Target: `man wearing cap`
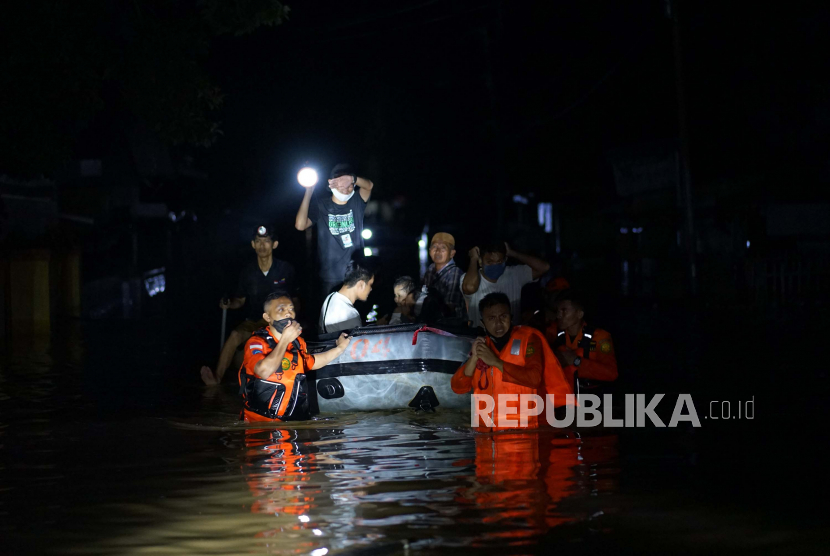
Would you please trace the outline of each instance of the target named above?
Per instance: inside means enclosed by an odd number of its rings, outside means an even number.
[[[290,263],[274,258],[273,253],[279,243],[275,231],[270,227],[262,225],[255,228],[251,245],[257,256],[257,261],[253,261],[242,269],[236,291],[230,299],[221,299],[218,306],[222,309],[246,309],[246,319],[232,332],[222,348],[215,373],[207,366],[201,367],[201,376],[206,385],[216,385],[220,383],[225,372],[232,360],[236,349],[250,337],[254,331],[267,326],[263,316],[263,304],[268,295],[276,290],[286,290],[294,294],[296,288],[294,267]]]
[[[456,253],[454,237],[448,233],[440,232],[433,235],[430,243],[429,254],[432,262],[422,279],[422,285],[434,289],[439,292],[445,305],[452,311],[452,315],[465,321],[467,320],[466,306],[460,286],[463,271],[455,263],[453,259]]]
[[[343,282],[346,269],[354,252],[363,253],[363,224],[365,209],[373,188],[373,181],[357,176],[347,164],[338,164],[332,169],[328,183],[331,195],[327,196],[321,195],[312,197],[314,187],[307,188],[295,219],[296,230],[304,231],[314,224],[317,224],[317,246],[319,266],[320,289],[323,297],[332,291]],[[359,195],[355,195],[355,188],[359,188]]]

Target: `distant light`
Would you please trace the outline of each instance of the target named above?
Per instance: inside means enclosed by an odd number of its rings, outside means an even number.
[[[159,273],[145,278],[143,282],[146,290],[150,297],[153,297],[158,294],[165,292],[166,286],[166,282],[164,273]]]
[[[323,532],[319,529],[313,529],[312,531],[315,536],[322,536],[323,534]]]
[[[621,227],[620,229],[620,233],[623,234],[627,234],[629,230],[625,227]]]
[[[553,230],[552,203],[540,203],[544,208],[544,224],[546,233],[551,233]]]
[[[324,556],[328,553],[328,549],[324,547],[323,548],[312,550],[310,554],[312,556]]]
[[[364,247],[364,256],[369,257],[373,256],[373,253],[371,248],[369,247]]]
[[[429,258],[428,259],[427,242],[428,237],[427,234],[428,230],[428,226],[424,226],[422,233],[418,241],[419,251],[419,263],[420,271],[419,275],[423,276],[427,270],[427,265]]]
[[[638,227],[636,228],[632,228],[632,232],[635,234],[637,234],[642,233],[643,229],[642,227]]]
[[[746,242],[746,248],[750,248],[750,242],[748,239]]]
[[[306,523],[310,521],[310,518],[306,515],[299,515],[298,518],[300,522]]]
[[[513,196],[513,201],[514,203],[527,205],[529,200],[525,197],[517,194]]]
[[[373,234],[372,230],[368,228],[364,228],[364,229],[361,233],[362,237],[367,240],[371,238]]]
[[[318,178],[318,174],[314,169],[306,167],[300,170],[297,176],[298,182],[304,187],[312,187],[317,184]]]

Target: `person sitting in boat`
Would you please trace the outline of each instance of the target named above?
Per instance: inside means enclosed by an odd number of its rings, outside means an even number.
[[[394,299],[396,307],[387,323],[392,325],[416,322],[414,308],[417,298],[416,286],[414,280],[409,276],[400,276],[395,281],[393,285]]]
[[[454,262],[454,257],[456,253],[454,237],[450,233],[441,232],[433,235],[429,249],[429,255],[432,262],[422,278],[422,285],[428,288],[434,288],[440,295],[441,299],[448,309],[450,315],[466,323],[467,315],[466,304],[460,288],[460,284],[464,273]]]
[[[507,400],[504,406],[510,409],[506,415],[499,416],[499,396],[505,394],[552,394],[556,408],[566,404],[566,397],[572,390],[563,373],[560,364],[550,349],[541,332],[528,326],[513,326],[510,300],[505,293],[497,292],[486,295],[479,303],[478,312],[482,317],[487,336],[475,339],[469,359],[453,374],[450,387],[458,394],[466,394],[472,388],[475,395],[489,395],[494,403],[489,413],[491,424],[481,423],[476,430],[485,431],[518,428],[520,418],[527,418],[527,427],[534,428],[538,426],[537,417],[522,409],[518,400]],[[516,424],[499,424],[501,418],[513,420]],[[478,405],[484,400],[475,400]]]
[[[614,381],[618,376],[617,364],[611,335],[605,330],[589,326],[584,319],[584,302],[580,293],[572,289],[561,291],[556,299],[556,324],[558,331],[550,344],[571,382],[576,372],[579,379],[588,379],[598,381]]]
[[[243,399],[245,421],[281,421],[309,419],[308,386],[304,372],[324,367],[344,352],[350,342],[350,337],[344,333],[336,340],[336,347],[325,352],[314,355],[308,353],[305,341],[301,338],[302,328],[295,318],[294,304],[286,291],[278,291],[270,294],[265,300],[263,319],[267,322],[267,326],[257,330],[245,344],[243,364],[239,372],[240,393]]]
[[[215,375],[208,366],[201,367],[201,376],[204,383],[210,386],[219,384],[238,347],[248,339],[254,331],[267,325],[262,317],[261,308],[266,298],[271,292],[280,289],[295,293],[295,272],[292,264],[272,257],[279,243],[276,233],[271,227],[259,226],[254,231],[251,245],[257,256],[256,262],[252,262],[242,269],[235,293],[230,299],[221,299],[219,305],[222,310],[248,307],[248,314],[243,322],[233,330],[221,349]]]
[[[323,302],[319,322],[319,333],[331,333],[343,330],[348,330],[362,326],[362,319],[354,304],[358,300],[365,301],[371,292],[374,281],[374,266],[363,256],[355,255],[347,267],[342,286],[339,290],[328,295]]]
[[[535,257],[516,252],[506,242],[498,242],[481,248],[475,246],[469,251],[470,263],[467,272],[462,276],[461,287],[468,309],[469,317],[472,327],[482,326],[482,320],[478,310],[478,304],[488,293],[499,292],[505,293],[510,301],[513,321],[519,323],[521,318],[521,290],[526,284],[537,280],[549,270],[550,264]],[[506,258],[512,258],[523,264],[506,266]]]

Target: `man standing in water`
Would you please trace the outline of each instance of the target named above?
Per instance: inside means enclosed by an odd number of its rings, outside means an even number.
[[[617,380],[618,372],[614,346],[610,333],[602,329],[589,326],[585,321],[584,303],[580,293],[571,289],[560,292],[556,300],[556,314],[558,333],[550,344],[570,381],[578,371],[578,378],[609,382]]]
[[[566,397],[572,390],[564,375],[561,367],[541,332],[526,326],[513,326],[510,300],[504,293],[496,292],[487,295],[481,300],[477,309],[481,316],[486,335],[475,340],[468,360],[458,368],[451,381],[452,390],[458,394],[466,394],[472,389],[474,394],[489,398],[492,402],[482,413],[480,405],[475,410],[475,415],[488,417],[476,426],[477,431],[486,431],[515,428],[520,426],[519,418],[527,419],[527,428],[535,428],[539,424],[536,415],[520,404],[521,394],[553,395],[556,408],[566,403]],[[473,401],[481,405],[482,398]],[[507,420],[516,421],[510,425]]]
[[[327,365],[345,351],[351,340],[344,332],[336,341],[336,346],[328,351],[314,355],[308,353],[305,341],[301,338],[302,328],[296,320],[293,303],[286,292],[277,291],[270,294],[261,307],[265,311],[262,315],[267,326],[256,331],[245,344],[243,366],[239,372],[240,393],[244,401],[244,416],[246,421],[283,421],[309,419],[308,386],[305,375],[306,371],[319,369]]]
[[[295,228],[302,232],[314,224],[317,224],[317,244],[319,267],[320,297],[324,297],[343,282],[347,266],[354,252],[363,253],[363,224],[365,209],[374,186],[373,181],[357,176],[347,164],[338,164],[332,169],[328,183],[331,196],[313,196],[313,187],[307,188],[295,219]],[[355,188],[359,188],[359,195],[355,195]]]
[[[257,254],[257,260],[253,261],[242,269],[235,294],[229,299],[221,299],[218,306],[222,309],[239,309],[247,305],[248,314],[243,322],[233,330],[222,348],[215,373],[207,366],[201,367],[201,377],[205,384],[211,386],[221,383],[224,373],[231,362],[237,348],[249,338],[254,331],[267,325],[263,318],[262,307],[267,295],[278,289],[293,292],[295,288],[294,269],[291,264],[273,257],[273,253],[279,243],[273,229],[263,226],[257,226],[250,244]]]

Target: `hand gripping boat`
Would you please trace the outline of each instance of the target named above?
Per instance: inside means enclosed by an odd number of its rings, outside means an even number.
[[[453,408],[465,409],[470,407],[470,394],[459,395],[453,392],[450,385],[452,375],[468,357],[474,337],[470,329],[463,329],[406,324],[394,326],[374,326],[351,330],[352,340],[346,351],[324,368],[309,372],[320,413],[382,410],[412,407],[416,409]],[[307,342],[309,353],[316,354],[332,348],[338,334],[321,335],[319,342]]]

